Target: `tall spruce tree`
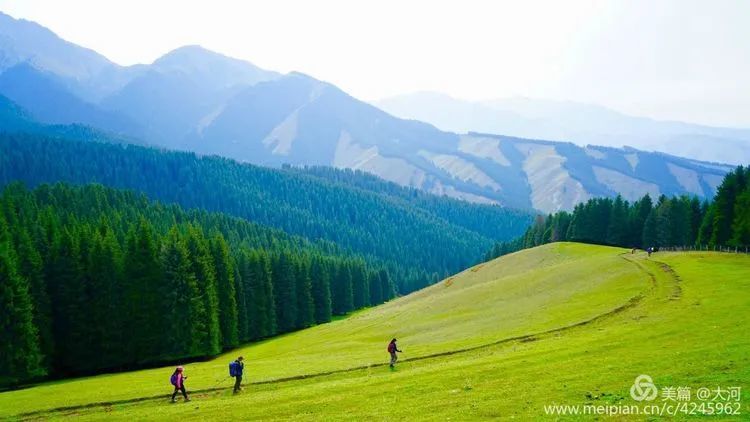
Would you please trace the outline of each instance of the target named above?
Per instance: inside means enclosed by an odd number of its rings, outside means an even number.
[[[241,343],[261,338],[261,315],[262,311],[258,308],[256,297],[259,289],[258,285],[260,276],[258,273],[258,258],[257,253],[245,250],[241,250],[239,254],[237,263],[242,284],[241,290],[243,293],[243,297],[241,301],[244,305],[244,312],[239,312],[245,314],[245,321],[241,325],[245,325],[245,330],[240,338]]]
[[[699,236],[699,233],[702,222],[703,216],[706,213],[707,205],[704,201],[703,203],[696,197],[691,197],[689,205],[690,232],[689,234],[690,244],[695,244]]]
[[[153,322],[162,320],[158,288],[162,279],[161,270],[153,227],[147,219],[141,218],[135,228],[130,230],[126,242],[125,267],[125,275],[123,279],[123,289],[126,314],[124,337],[128,339],[126,346],[126,354],[129,358],[130,363],[141,363],[150,361],[155,356],[159,355],[161,338],[163,333],[162,326]]]
[[[196,278],[197,284],[197,296],[192,298],[191,312],[194,316],[194,323],[202,325],[195,332],[193,339],[193,353],[202,356],[214,355],[221,351],[221,335],[219,321],[218,296],[216,285],[216,278],[213,260],[206,240],[201,230],[192,225],[188,225],[186,243],[191,269]]]
[[[662,247],[672,245],[672,234],[673,234],[671,217],[672,215],[672,203],[666,197],[662,195],[655,209],[655,246]]]
[[[297,302],[296,285],[294,267],[289,252],[285,251],[274,258],[273,274],[276,317],[277,325],[279,332],[283,333],[293,330],[297,321]]]
[[[383,294],[383,300],[387,301],[395,297],[396,295],[395,287],[393,283],[387,270],[382,268],[379,272],[379,278],[381,286],[381,290]]]
[[[215,233],[211,240],[211,251],[215,268],[216,276],[216,284],[218,296],[218,301],[219,321],[223,348],[230,348],[238,345],[238,312],[235,288],[234,271],[229,251],[229,247],[224,238],[220,233]]]
[[[740,165],[736,170],[727,174],[718,189],[714,199],[714,204],[715,210],[710,244],[720,246],[727,245],[732,237],[732,225],[734,221],[734,214],[736,198],[741,194],[745,187],[746,183],[746,178],[745,169]]]
[[[625,245],[627,238],[627,222],[628,206],[627,202],[623,200],[621,196],[617,195],[612,205],[610,212],[606,238],[606,243],[612,245]]]
[[[259,256],[259,265],[261,277],[259,285],[259,300],[257,304],[262,311],[260,325],[262,337],[266,337],[274,335],[279,332],[278,323],[276,316],[275,287],[272,271],[271,260],[270,256],[265,251],[260,251]]]
[[[642,244],[644,248],[650,248],[648,247],[658,246],[657,225],[657,209],[652,209],[645,220],[642,233]]]
[[[51,269],[48,275],[50,280],[54,280],[52,291],[54,297],[53,306],[53,330],[57,352],[57,374],[70,374],[75,372],[79,367],[84,359],[89,357],[91,342],[90,333],[94,321],[89,318],[87,295],[79,247],[77,232],[65,228],[53,246]]]
[[[371,305],[378,305],[384,303],[384,298],[380,276],[379,272],[375,271],[371,271],[368,276],[369,280],[370,297],[370,301]]]
[[[735,203],[734,216],[732,227],[732,237],[730,241],[730,245],[737,247],[746,247],[750,246],[750,183],[748,183],[744,191],[737,198]]]
[[[33,322],[34,316],[32,302],[27,281],[18,274],[15,255],[6,231],[5,225],[0,215],[0,311],[0,385],[5,385],[18,383],[44,374],[39,347],[37,330]]]
[[[711,244],[711,241],[713,233],[714,221],[716,210],[715,206],[712,202],[708,207],[705,212],[698,231],[698,237],[696,242],[699,246],[703,247]]]
[[[342,263],[337,266],[332,285],[332,310],[334,315],[344,315],[354,310],[353,301],[352,280],[351,271],[348,265]]]
[[[364,307],[369,306],[370,302],[369,297],[369,290],[368,279],[364,262],[358,260],[353,262],[351,267],[353,299],[353,309],[360,309]]]
[[[18,237],[17,254],[18,258],[19,274],[28,281],[30,294],[32,299],[34,316],[34,324],[38,330],[40,350],[42,354],[42,366],[47,370],[51,367],[55,346],[52,331],[52,321],[51,306],[47,284],[44,274],[44,268],[42,259],[26,230],[21,230]]]
[[[168,323],[168,327],[164,327],[163,336],[161,341],[162,349],[160,355],[163,359],[173,359],[183,356],[199,356],[203,354],[202,343],[196,346],[194,338],[203,338],[205,334],[205,313],[194,312],[197,307],[200,312],[203,305],[202,300],[196,298],[200,293],[197,280],[190,261],[190,254],[177,228],[173,227],[165,239],[161,248],[160,256],[161,266],[163,270],[163,280],[160,286],[161,300],[163,311],[161,318]]]
[[[122,256],[119,245],[110,228],[105,221],[93,237],[87,264],[87,274],[89,281],[89,312],[93,321],[92,330],[92,347],[95,353],[92,354],[90,364],[93,369],[113,368],[123,364],[127,361],[127,357],[123,355],[124,343],[122,334],[125,326],[125,309],[122,285],[123,278]]]
[[[255,340],[276,334],[276,320],[270,260],[266,253],[259,251],[246,252],[242,254],[240,260],[241,276],[243,280],[243,289],[245,294],[248,334],[246,340]]]
[[[243,342],[248,341],[249,337],[248,328],[248,306],[246,301],[245,288],[245,283],[243,279],[241,268],[242,264],[242,258],[234,258],[234,262],[233,266],[234,272],[235,294],[235,300],[237,307],[237,338],[238,342]]]
[[[296,282],[295,289],[297,297],[297,315],[296,328],[305,328],[314,325],[314,305],[312,295],[312,284],[310,274],[310,268],[306,259],[298,259],[295,264],[295,278]]]
[[[693,231],[692,226],[692,221],[690,199],[685,196],[670,199],[671,209],[669,210],[670,234],[670,241],[668,244],[672,246],[686,246],[694,243],[695,239],[691,237]]]
[[[651,245],[649,244],[644,244],[644,229],[647,219],[653,208],[653,202],[649,194],[646,195],[634,203],[633,207],[630,214],[629,234],[630,232],[629,241],[631,244],[645,248]]]
[[[328,266],[323,262],[321,258],[317,257],[312,260],[311,268],[312,296],[314,304],[314,314],[315,322],[319,324],[329,322],[332,316],[331,303],[330,278],[330,272]]]

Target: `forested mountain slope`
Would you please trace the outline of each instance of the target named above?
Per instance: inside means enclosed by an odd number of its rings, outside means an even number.
[[[322,240],[334,243],[342,249],[386,264],[397,282],[400,293],[406,293],[424,285],[426,273],[432,279],[460,270],[478,261],[494,241],[510,239],[523,233],[530,219],[528,214],[495,206],[488,207],[438,199],[425,200],[414,204],[406,197],[362,189],[295,170],[262,168],[216,157],[199,157],[191,153],[171,152],[141,147],[81,141],[35,135],[0,135],[0,184],[19,180],[31,185],[61,181],[79,184],[93,182],[142,192],[155,199],[192,208],[223,212],[315,241]]]
[[[48,374],[54,377],[134,367],[180,359],[210,356],[243,343],[330,321],[333,316],[389,300],[396,294],[391,278],[382,266],[368,265],[361,258],[343,253],[337,246],[321,242],[315,243],[234,217],[150,202],[144,195],[97,186],[74,187],[65,184],[43,185],[30,192],[19,184],[11,184],[0,195],[0,306],[5,324],[0,350],[0,387]]]
[[[747,167],[740,166],[727,174],[719,186],[714,201],[701,201],[695,196],[668,197],[663,195],[653,200],[648,194],[632,203],[618,196],[614,199],[606,198],[596,198],[577,205],[572,213],[562,211],[546,216],[538,216],[523,236],[509,242],[500,242],[488,253],[487,259],[493,258],[522,249],[560,241],[574,241],[637,248],[663,248],[730,249],[747,251],[750,246],[750,172]]]

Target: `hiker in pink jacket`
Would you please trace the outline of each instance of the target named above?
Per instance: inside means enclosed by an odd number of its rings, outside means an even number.
[[[186,389],[184,383],[187,378],[184,374],[184,368],[181,366],[177,366],[175,370],[170,379],[170,381],[174,387],[174,391],[171,399],[172,403],[176,402],[175,398],[178,392],[181,392],[186,402],[190,400],[186,392]]]

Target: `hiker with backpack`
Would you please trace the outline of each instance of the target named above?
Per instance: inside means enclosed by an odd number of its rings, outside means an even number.
[[[175,370],[170,379],[171,384],[174,386],[174,391],[171,398],[171,402],[174,403],[176,402],[176,393],[181,392],[186,402],[190,400],[186,392],[185,384],[184,383],[187,378],[184,374],[184,368],[181,366],[177,366]]]
[[[243,360],[245,359],[240,355],[236,360],[229,364],[229,372],[230,376],[235,378],[235,383],[233,393],[237,393],[242,390],[241,385],[243,375],[244,365]]]
[[[389,352],[390,356],[390,367],[393,368],[398,358],[397,353],[402,353],[402,351],[398,349],[396,342],[396,338],[393,338],[389,344],[388,343],[387,351]]]

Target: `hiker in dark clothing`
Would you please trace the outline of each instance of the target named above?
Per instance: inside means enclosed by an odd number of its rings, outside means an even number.
[[[397,353],[402,353],[402,351],[397,348],[396,340],[394,337],[389,344],[387,350],[389,352],[390,356],[390,367],[393,368],[398,358]]]
[[[171,382],[174,387],[174,391],[170,400],[174,403],[176,401],[175,399],[178,392],[181,392],[186,402],[191,400],[188,397],[184,383],[187,377],[184,374],[184,369],[182,366],[178,366],[173,374],[171,378]]]
[[[243,375],[244,365],[243,360],[245,359],[240,355],[232,364],[232,369],[229,374],[236,378],[235,379],[235,383],[233,392],[237,393],[242,390],[241,385]]]

